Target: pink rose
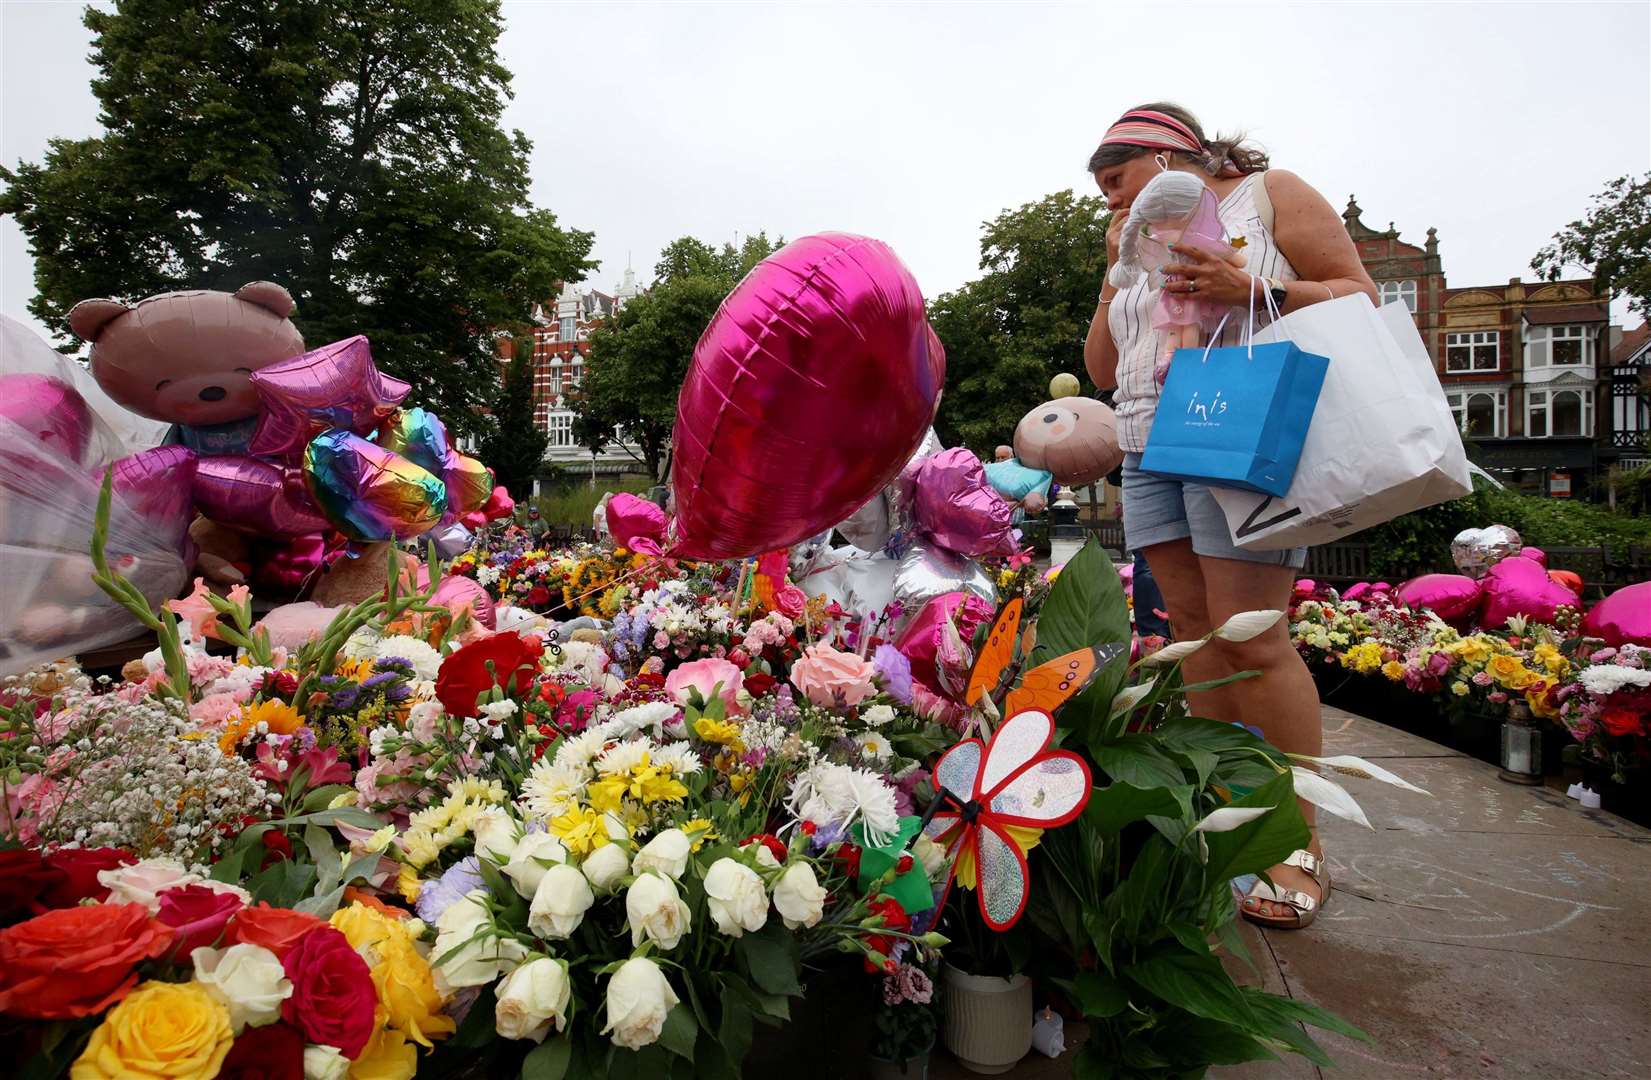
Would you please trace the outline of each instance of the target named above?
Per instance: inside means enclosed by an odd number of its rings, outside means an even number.
[[[173,928],[174,938],[170,955],[176,962],[187,958],[194,949],[215,945],[222,936],[227,924],[244,906],[243,897],[232,893],[218,891],[204,885],[190,884],[167,889],[159,894],[156,918],[162,923]]]
[[[824,706],[855,705],[874,694],[875,665],[870,661],[853,653],[842,652],[822,643],[805,649],[803,657],[793,665],[790,680],[813,703]]]
[[[656,649],[665,649],[670,647],[671,643],[670,636],[662,630],[656,632],[653,638],[653,644]]]
[[[690,690],[697,690],[701,698],[708,701],[714,693],[723,700],[727,714],[732,716],[737,710],[736,696],[743,686],[743,677],[739,668],[726,660],[711,658],[683,664],[666,677],[665,690],[679,704],[687,705]]]
[[[189,711],[190,719],[198,726],[216,729],[224,727],[230,719],[239,712],[240,703],[233,693],[219,693],[206,696],[191,706]]]
[[[807,599],[802,590],[793,585],[787,584],[776,592],[775,606],[780,612],[789,618],[795,619],[801,616],[805,610]]]

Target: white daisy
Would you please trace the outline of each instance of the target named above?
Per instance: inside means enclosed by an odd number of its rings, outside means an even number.
[[[408,661],[412,665],[418,680],[435,680],[443,659],[440,653],[426,642],[408,635],[394,635],[379,640],[373,647],[371,655],[374,659],[397,657]]]
[[[702,760],[689,742],[674,742],[661,747],[656,747],[652,755],[653,762],[662,766],[668,765],[676,776],[692,775],[700,771],[703,766]]]
[[[892,749],[887,740],[875,731],[869,731],[853,737],[860,749],[860,753],[862,758],[873,763],[883,763],[891,756]]]
[[[525,814],[537,820],[549,820],[570,810],[580,802],[585,790],[587,773],[584,769],[566,766],[541,759],[533,768],[524,782],[518,805]]]
[[[664,725],[674,719],[678,711],[678,706],[672,702],[649,702],[626,709],[614,715],[610,722],[625,736],[645,731],[657,735],[663,731]]]
[[[618,743],[603,751],[596,759],[595,766],[598,773],[603,776],[628,775],[649,756],[652,746],[646,739]]]
[[[555,764],[577,769],[586,769],[602,751],[607,739],[600,729],[592,728],[578,735],[564,738],[558,747],[555,756]]]

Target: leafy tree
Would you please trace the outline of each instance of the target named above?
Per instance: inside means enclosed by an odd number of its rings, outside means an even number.
[[[577,414],[592,434],[622,429],[627,439],[636,443],[650,475],[660,480],[668,473],[677,397],[691,362],[694,347],[722,301],[748,270],[783,245],[783,239],[770,240],[764,231],[747,237],[737,248],[728,242],[720,250],[694,237],[683,237],[666,246],[655,269],[657,281],[649,291],[627,302],[618,314],[593,332],[583,385],[584,399],[576,405]]]
[[[298,325],[312,345],[365,332],[379,364],[415,385],[414,399],[434,406],[457,433],[479,434],[486,424],[476,411],[496,383],[490,329],[524,322],[533,302],[588,271],[592,234],[558,227],[555,216],[528,203],[527,138],[499,127],[511,76],[495,56],[501,21],[498,0],[297,0],[276,4],[241,0],[119,0],[112,11],[87,9],[104,133],[88,140],[54,140],[43,161],[1,170],[0,212],[15,216],[35,254],[37,292],[29,310],[68,339],[66,311],[88,296],[136,297],[181,288],[236,288],[254,278],[283,283],[298,301]]]
[[[1586,216],[1565,226],[1533,259],[1531,267],[1551,281],[1559,278],[1568,264],[1589,268],[1603,292],[1628,295],[1631,309],[1644,318],[1651,318],[1651,171],[1640,177],[1623,176],[1611,182],[1604,191],[1595,196]]]
[[[980,266],[984,276],[930,302],[928,315],[947,352],[947,386],[936,427],[944,440],[983,452],[1007,440],[1024,412],[1047,398],[1049,380],[1059,372],[1083,373],[1082,347],[1106,265],[1105,233],[1109,220],[1099,197],[1079,196],[1068,190],[1004,213],[983,225]]]
[[[533,353],[533,338],[524,336],[513,341],[513,358],[492,402],[493,425],[481,441],[482,460],[494,469],[498,483],[504,485],[515,499],[524,500],[530,495],[549,442],[548,435],[534,424],[535,399]]]

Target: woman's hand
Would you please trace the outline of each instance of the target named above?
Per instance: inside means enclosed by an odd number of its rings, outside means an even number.
[[[1251,274],[1218,257],[1191,246],[1171,245],[1171,249],[1180,262],[1164,266],[1163,272],[1166,277],[1165,291],[1226,305],[1243,306],[1250,303],[1253,288],[1258,308],[1264,304],[1258,292],[1266,285]]]
[[[1129,215],[1127,209],[1112,212],[1106,235],[1106,240],[1108,267],[1114,266],[1118,262],[1122,231]]]

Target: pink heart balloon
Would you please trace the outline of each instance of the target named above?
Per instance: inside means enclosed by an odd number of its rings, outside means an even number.
[[[442,578],[431,598],[433,603],[447,608],[456,614],[468,605],[474,620],[489,630],[496,630],[496,611],[494,601],[484,588],[473,579],[457,575]]]
[[[1511,616],[1525,616],[1543,623],[1551,622],[1558,606],[1578,607],[1581,603],[1577,594],[1550,579],[1545,568],[1535,561],[1521,556],[1514,556],[1500,560],[1490,568],[1484,580],[1485,602],[1481,625],[1489,629],[1500,629]]]
[[[301,474],[250,456],[231,455],[199,457],[194,485],[195,505],[205,516],[221,524],[246,531],[284,538],[331,531],[333,527],[305,491]]]
[[[1014,506],[991,488],[980,461],[967,449],[954,448],[926,457],[916,475],[914,504],[916,525],[938,545],[970,559],[990,555],[1009,556],[1017,551],[1012,523]]]
[[[1403,583],[1398,590],[1399,599],[1411,608],[1432,610],[1448,623],[1469,619],[1483,601],[1483,588],[1482,583],[1464,575],[1450,574],[1427,574]]]
[[[944,380],[944,355],[925,320],[922,293],[894,252],[877,240],[841,233],[827,233],[795,240],[753,268],[723,303],[701,337],[677,405],[673,485],[679,540],[675,553],[698,559],[735,559],[787,547],[847,518],[891,481],[921,442],[936,409]]]
[[[629,493],[614,494],[606,509],[606,519],[616,547],[649,555],[661,554],[661,543],[665,540],[667,528],[667,516],[655,503]]]
[[[330,428],[340,428],[364,437],[393,415],[411,388],[408,383],[381,373],[372,360],[367,337],[358,335],[311,351],[253,372],[249,377],[264,407],[249,447],[252,454],[293,454],[303,449],[313,437]]]
[[[1602,639],[1615,648],[1629,643],[1651,648],[1651,581],[1632,584],[1616,590],[1593,607],[1584,618],[1583,631],[1588,636]]]

